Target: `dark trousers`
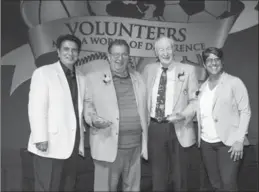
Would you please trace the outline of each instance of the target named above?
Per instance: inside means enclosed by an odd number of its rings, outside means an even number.
[[[180,144],[176,135],[175,130],[173,124],[165,123],[160,124],[155,122],[151,122],[149,129],[149,141],[148,146],[149,156],[149,160],[151,164],[152,172],[152,187],[153,191],[166,191],[170,190],[169,187],[172,179],[173,181],[173,187],[175,191],[187,191],[188,188],[187,183],[187,172],[189,163],[188,160],[188,152],[190,149],[190,147],[184,149]]]
[[[206,171],[208,175],[209,179],[210,182],[214,191],[238,191],[237,181],[237,177],[240,164],[242,160],[234,161],[230,158],[230,153],[228,153],[229,147],[225,145],[221,142],[213,143],[208,143],[202,140],[201,141],[201,152],[202,160],[205,166]]]
[[[67,159],[57,159],[41,157],[36,155],[33,156],[33,160],[35,177],[35,191],[75,191],[76,180],[77,172],[77,162],[79,157],[78,152],[80,137],[79,133],[80,135],[78,128],[77,130],[74,148],[71,156]]]

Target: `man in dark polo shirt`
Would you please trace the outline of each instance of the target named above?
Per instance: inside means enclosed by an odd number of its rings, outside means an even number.
[[[88,84],[86,89],[85,100],[85,109],[84,115],[87,123],[91,125],[90,134],[90,141],[91,153],[94,160],[95,169],[94,188],[95,191],[117,191],[118,180],[122,177],[122,185],[123,191],[140,191],[141,165],[141,153],[146,160],[147,158],[147,117],[146,96],[145,92],[146,88],[140,74],[129,68],[129,58],[130,50],[129,46],[125,40],[115,40],[108,46],[108,54],[109,66],[100,71],[96,71],[88,74],[86,83]]]
[[[32,76],[30,88],[28,109],[31,132],[27,150],[34,154],[35,187],[34,191],[75,191],[77,162],[78,154],[84,156],[84,129],[82,123],[82,116],[85,81],[84,77],[79,72],[75,70],[75,64],[77,61],[81,46],[81,42],[77,37],[68,34],[60,36],[57,40],[57,50],[59,59],[56,63],[43,66],[35,70]]]

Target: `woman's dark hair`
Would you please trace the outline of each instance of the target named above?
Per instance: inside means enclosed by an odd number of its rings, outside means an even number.
[[[223,60],[223,53],[222,49],[214,47],[208,47],[210,48],[206,48],[202,53],[202,58],[204,63],[205,63],[210,54],[214,54],[215,55],[221,60]]]
[[[72,41],[76,43],[78,47],[79,52],[81,49],[81,43],[80,39],[75,36],[70,34],[65,34],[67,35],[62,35],[57,38],[56,45],[57,48],[60,49],[61,45],[64,41]]]
[[[117,45],[121,46],[125,46],[127,49],[128,54],[130,54],[130,48],[128,44],[125,40],[121,39],[115,39],[115,40],[110,42],[108,46],[108,52],[111,53],[111,50],[113,46]]]

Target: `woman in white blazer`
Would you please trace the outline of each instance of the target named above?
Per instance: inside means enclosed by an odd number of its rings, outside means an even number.
[[[202,160],[205,166],[211,185],[215,191],[237,191],[237,177],[239,165],[243,155],[243,146],[249,144],[246,136],[251,115],[248,92],[241,79],[226,73],[223,69],[224,65],[223,54],[222,50],[214,47],[210,47],[203,51],[202,56],[204,62],[204,66],[208,74],[208,79],[202,84],[198,94],[197,118],[198,122],[198,144],[201,150]]]

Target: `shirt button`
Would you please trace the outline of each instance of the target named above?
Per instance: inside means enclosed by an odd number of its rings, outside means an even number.
[[[119,120],[119,118],[115,118],[118,120]]]
[[[218,120],[216,117],[214,120],[217,124]]]

